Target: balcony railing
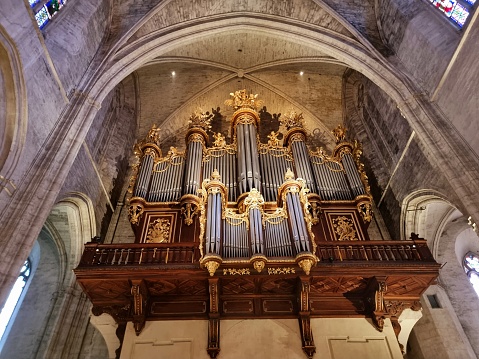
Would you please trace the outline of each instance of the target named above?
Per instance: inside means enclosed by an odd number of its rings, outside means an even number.
[[[136,243],[126,244],[105,244],[87,243],[80,262],[79,268],[98,266],[124,266],[182,264],[190,264],[197,263],[201,257],[197,243],[162,243],[140,244]],[[388,262],[395,261],[411,261],[434,262],[425,240],[410,240],[406,241],[365,241],[317,242],[316,256],[323,262],[360,261]],[[269,260],[274,261],[272,256]]]

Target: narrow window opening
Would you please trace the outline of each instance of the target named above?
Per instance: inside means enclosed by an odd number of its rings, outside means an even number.
[[[0,313],[0,341],[1,341],[10,320],[14,312],[16,306],[24,289],[30,275],[31,271],[31,263],[29,259],[27,259],[21,269],[19,276],[12,289],[9,295],[5,304]]]
[[[441,307],[438,300],[436,295],[434,294],[432,295],[427,295],[427,297],[431,306],[431,308],[436,309]]]

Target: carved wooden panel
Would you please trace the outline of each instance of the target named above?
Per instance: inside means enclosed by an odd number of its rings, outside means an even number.
[[[262,309],[264,313],[269,314],[292,314],[294,310],[293,302],[292,300],[284,299],[263,299],[262,302]]]
[[[221,281],[222,294],[225,295],[236,294],[234,295],[243,294],[253,294],[255,291],[255,285],[253,279],[250,277],[237,277],[235,278],[222,278]]]
[[[114,281],[108,280],[92,280],[90,281],[84,281],[82,284],[85,290],[90,296],[94,304],[99,302],[106,301],[110,303],[123,302],[129,302],[131,297],[129,297],[131,286],[127,279],[122,281],[118,280]]]
[[[193,314],[206,314],[207,306],[207,301],[153,301],[151,305],[150,313],[154,316],[190,315]]]
[[[321,217],[324,229],[324,235],[326,240],[339,241],[364,240],[369,239],[362,228],[361,221],[358,216],[356,210],[352,208],[339,208],[327,208],[323,209],[323,214]]]
[[[265,279],[261,285],[261,293],[274,293],[291,294],[295,293],[297,285],[297,278],[279,278]]]
[[[311,294],[338,293],[357,292],[361,292],[365,290],[367,285],[367,280],[362,277],[313,277],[311,281],[310,288]]]
[[[154,296],[169,295],[207,295],[207,289],[206,282],[203,280],[177,279],[179,280],[165,280],[147,281],[147,285],[149,290],[150,295]]]
[[[412,276],[405,277],[403,276],[399,277],[393,276],[395,277],[388,277],[387,282],[387,288],[386,295],[391,296],[400,296],[405,295],[420,296],[425,289],[429,286],[431,279],[430,277]]]
[[[252,299],[246,299],[244,300],[227,300],[223,301],[222,306],[222,312],[225,314],[247,314],[252,315],[254,312],[254,303]]]

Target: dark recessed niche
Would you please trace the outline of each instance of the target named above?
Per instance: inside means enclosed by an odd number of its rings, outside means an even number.
[[[431,308],[435,309],[440,308],[441,308],[441,306],[438,300],[436,295],[427,295],[427,297],[431,306]]]

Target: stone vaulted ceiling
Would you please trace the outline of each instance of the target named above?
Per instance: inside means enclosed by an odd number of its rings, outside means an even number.
[[[293,27],[289,37],[281,36],[265,27],[256,29],[248,26],[249,22],[259,18],[283,24],[286,29],[290,25],[303,27],[309,31],[324,33],[379,52],[383,51],[372,5],[356,7],[356,13],[345,8],[342,15],[334,9],[334,5],[319,0],[277,1],[197,1],[193,4],[186,0],[124,5],[124,1],[113,7],[112,26],[110,36],[111,51],[116,52],[118,58],[127,50],[150,46],[156,39],[167,36],[172,32],[217,21],[242,22],[234,31],[210,31],[203,36],[181,38],[176,45],[149,60],[132,73],[135,78],[137,102],[137,137],[142,138],[154,123],[162,128],[164,141],[181,147],[188,119],[192,113],[200,108],[209,111],[217,108],[225,119],[233,112],[223,104],[231,92],[244,88],[259,95],[264,101],[268,115],[284,113],[293,109],[304,114],[307,129],[315,139],[330,148],[334,141],[330,131],[344,120],[342,85],[344,71],[348,68],[342,60],[335,58],[325,50],[307,43],[294,36]]]

